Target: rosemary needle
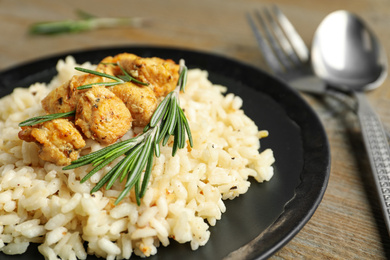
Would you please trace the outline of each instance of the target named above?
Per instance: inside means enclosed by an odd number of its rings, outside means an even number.
[[[79,90],[91,88],[92,86],[99,85],[108,86],[112,86],[125,83],[126,82],[133,82],[142,85],[146,86],[150,84],[148,83],[143,82],[139,80],[138,80],[127,73],[119,63],[115,63],[111,64],[113,65],[119,66],[124,75],[116,76],[115,76],[97,71],[93,70],[86,69],[81,67],[75,67],[76,70],[86,73],[89,73],[98,76],[104,77],[113,80],[113,82],[101,82],[86,84],[78,87],[77,89]]]
[[[42,123],[56,119],[61,118],[73,116],[75,115],[75,111],[73,109],[73,111],[62,113],[51,114],[30,118],[20,123],[19,124],[20,127],[29,126],[30,126]]]

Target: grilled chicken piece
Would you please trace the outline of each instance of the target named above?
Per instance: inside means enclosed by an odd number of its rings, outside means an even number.
[[[126,60],[121,61],[122,67],[131,75],[141,81],[145,83],[150,83],[149,87],[154,91],[157,98],[164,97],[169,93],[175,89],[179,76],[178,72],[180,67],[171,60],[164,60],[156,57],[150,58],[142,58],[138,58],[133,60]]]
[[[133,118],[133,126],[144,127],[149,123],[152,116],[157,107],[157,101],[156,97],[154,93],[151,89],[147,87],[134,84],[130,82],[126,82],[126,83],[110,87],[110,90],[119,98],[123,101],[127,108],[130,112]]]
[[[59,113],[69,112],[75,110],[77,102],[81,95],[86,90],[77,90],[78,87],[83,85],[100,82],[102,81],[102,77],[91,74],[87,74],[83,75],[76,75],[72,77],[70,81],[51,91],[42,101],[42,106],[45,111],[50,114]]]
[[[111,144],[115,142],[127,132],[132,127],[132,116],[122,100],[118,98],[115,94],[105,87],[100,87],[94,86],[83,94],[78,101],[76,109],[75,124],[80,127],[87,138],[91,138],[105,144]]]
[[[117,66],[118,62],[120,65],[123,60],[133,60],[137,58],[138,58],[138,56],[133,54],[127,53],[123,53],[113,56],[109,56],[103,59],[97,66],[96,70],[100,72],[115,76],[119,75],[123,75],[123,73],[119,66]]]
[[[174,61],[169,59],[167,60],[155,57],[151,58],[142,58],[133,54],[123,53],[113,57],[109,56],[102,60],[100,64],[98,65],[97,70],[101,72],[116,76],[118,75],[122,75],[123,73],[119,67],[114,64],[119,63],[125,71],[138,80],[145,83],[149,83],[148,87],[152,89],[155,92],[156,98],[164,97],[170,92],[175,89],[179,76],[179,66]]]
[[[77,159],[81,148],[83,148],[86,144],[82,136],[73,123],[66,119],[57,119],[49,121],[33,126],[23,127],[18,135],[20,139],[29,142],[35,142],[40,146],[39,157],[43,160],[54,163],[61,166],[69,165],[72,161]]]

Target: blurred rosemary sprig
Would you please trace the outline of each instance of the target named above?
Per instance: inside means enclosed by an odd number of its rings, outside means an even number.
[[[121,26],[125,25],[136,26],[140,26],[144,20],[144,19],[138,17],[126,18],[116,18],[98,17],[79,10],[77,12],[79,19],[71,20],[73,19],[59,21],[55,21],[41,22],[35,23],[30,26],[29,30],[31,34],[45,35],[67,33],[73,33],[91,30],[102,28],[107,28]]]
[[[164,147],[167,144],[170,137],[174,136],[172,151],[173,156],[176,154],[177,150],[185,147],[186,134],[189,140],[189,144],[192,148],[193,143],[189,125],[184,113],[179,104],[179,92],[184,91],[187,75],[187,67],[181,64],[180,71],[180,75],[177,86],[174,91],[170,92],[159,105],[153,115],[150,122],[145,128],[142,134],[130,139],[113,144],[97,151],[81,157],[62,169],[66,170],[73,169],[87,164],[91,164],[95,167],[80,181],[82,183],[89,179],[91,176],[116,159],[122,156],[124,157],[108,172],[102,178],[91,191],[92,193],[97,191],[105,185],[109,190],[118,178],[122,182],[126,179],[125,187],[116,200],[114,204],[118,204],[130,191],[134,187],[135,191],[135,195],[138,205],[140,204],[140,199],[144,196],[152,169],[154,156],[160,156],[159,146],[161,142]]]

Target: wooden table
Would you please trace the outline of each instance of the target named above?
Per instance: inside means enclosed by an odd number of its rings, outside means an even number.
[[[265,1],[247,0],[192,0],[188,1],[168,0],[163,1],[139,0],[83,1],[70,0],[65,1],[35,0],[0,0],[0,69],[4,69],[21,63],[53,54],[87,48],[135,44],[183,47],[207,51],[238,59],[265,69],[266,67],[245,17],[246,12],[276,4],[283,10],[294,24],[306,43],[310,44],[314,31],[322,19],[330,12],[340,9],[346,9],[361,15],[378,35],[383,42],[387,52],[390,53],[390,2],[383,0],[341,0],[315,1],[290,0]],[[328,187],[322,202],[312,218],[297,236],[271,258],[276,259],[316,258],[323,259],[385,259],[390,257],[390,240],[386,230],[377,198],[368,162],[354,115],[345,110],[332,108],[329,100],[322,100],[303,94],[325,124],[330,143],[332,154],[331,174]],[[151,23],[141,28],[120,28],[92,31],[83,33],[53,36],[32,36],[27,33],[28,26],[32,23],[41,21],[74,18],[75,9],[81,9],[100,16],[135,16],[152,18]],[[385,123],[390,126],[390,80],[386,80],[382,87],[367,94]]]

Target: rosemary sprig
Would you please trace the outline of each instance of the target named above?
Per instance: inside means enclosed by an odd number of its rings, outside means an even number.
[[[78,87],[77,89],[79,90],[91,88],[93,86],[99,85],[108,86],[113,86],[127,82],[133,82],[142,85],[146,86],[150,84],[149,83],[145,83],[136,79],[129,74],[123,68],[119,63],[114,63],[111,65],[115,65],[119,66],[124,75],[116,76],[111,75],[93,70],[90,70],[85,68],[79,67],[75,67],[76,70],[83,72],[92,74],[103,77],[108,78],[113,80],[113,82],[101,82],[86,84]]]
[[[49,121],[60,118],[68,117],[76,115],[75,114],[75,110],[72,111],[63,113],[48,114],[48,115],[39,116],[28,119],[20,123],[19,124],[20,127],[36,125],[44,122]]]
[[[144,19],[135,17],[131,18],[100,18],[82,11],[77,12],[79,19],[73,20],[67,20],[48,22],[41,22],[30,25],[30,33],[32,34],[49,35],[54,34],[69,33],[73,33],[103,28],[115,27],[124,25],[137,26],[141,25]]]
[[[184,90],[187,74],[187,68],[182,64],[180,68],[180,75],[177,86],[174,91],[170,92],[159,105],[153,115],[150,122],[145,128],[142,134],[130,139],[116,143],[100,150],[81,157],[62,169],[66,170],[73,169],[87,164],[91,164],[95,167],[80,181],[84,182],[90,178],[95,173],[122,155],[123,157],[109,172],[108,171],[90,192],[95,192],[106,185],[106,189],[110,189],[117,179],[121,182],[126,180],[124,188],[114,203],[118,204],[130,191],[134,186],[136,199],[139,206],[140,199],[144,196],[151,173],[154,156],[160,156],[159,144],[166,145],[171,135],[174,136],[172,151],[172,157],[176,154],[177,150],[185,147],[185,139],[187,134],[190,146],[194,146],[188,122],[182,110],[179,105],[179,92]]]

